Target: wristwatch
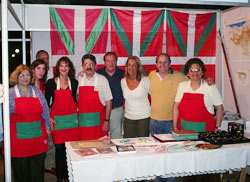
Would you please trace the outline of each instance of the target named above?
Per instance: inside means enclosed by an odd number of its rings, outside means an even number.
[[[104,121],[110,122],[110,119],[105,119]]]
[[[216,125],[216,129],[221,130],[221,127],[217,127]]]

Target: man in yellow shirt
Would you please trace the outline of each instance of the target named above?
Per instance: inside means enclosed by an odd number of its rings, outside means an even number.
[[[149,75],[150,81],[151,104],[151,114],[150,129],[151,135],[157,134],[170,133],[172,129],[173,131],[172,111],[175,97],[179,83],[187,80],[186,76],[181,73],[170,68],[171,60],[169,56],[165,52],[156,57],[156,64],[157,70],[152,71]]]

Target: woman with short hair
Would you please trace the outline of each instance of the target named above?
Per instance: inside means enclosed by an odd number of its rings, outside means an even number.
[[[46,101],[41,91],[37,88],[31,85],[32,73],[29,67],[25,65],[21,64],[11,73],[10,78],[10,85],[13,86],[9,91],[10,117],[10,127],[11,149],[11,160],[13,172],[14,180],[16,182],[33,181],[40,182],[44,182],[44,154],[48,149],[48,136],[50,133],[50,126],[51,124],[49,116],[49,109]]]
[[[173,126],[174,130],[192,130],[198,132],[208,132],[220,129],[223,116],[223,105],[221,97],[219,92],[216,86],[214,85],[209,86],[203,79],[206,69],[203,62],[198,58],[193,58],[188,60],[184,68],[184,73],[190,80],[180,83],[176,93],[175,102],[173,108]],[[216,115],[214,118],[214,107],[216,111]]]

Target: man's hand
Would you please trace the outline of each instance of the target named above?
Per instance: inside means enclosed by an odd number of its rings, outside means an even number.
[[[209,77],[205,78],[205,80],[209,86],[216,84],[215,83],[215,82],[212,77]]]
[[[108,121],[104,121],[102,128],[103,131],[105,132],[109,131],[109,122]]]
[[[83,70],[79,72],[78,75],[79,77],[83,77],[84,75],[84,70]]]

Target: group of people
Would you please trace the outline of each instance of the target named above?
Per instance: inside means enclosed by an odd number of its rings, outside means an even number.
[[[47,74],[49,70],[48,57],[47,51],[42,51],[45,59],[36,59],[30,66],[20,65],[11,73],[10,80],[10,103],[11,152],[14,181],[43,181],[45,153],[48,149],[48,136],[52,133],[55,148],[56,174],[58,182],[68,181],[65,142],[69,141],[97,139],[108,135],[112,138],[119,138],[146,137],[150,135],[168,133],[174,130],[182,129],[187,130],[191,129],[198,132],[218,130],[221,124],[223,113],[222,99],[216,86],[207,83],[203,78],[206,70],[202,61],[198,58],[191,59],[186,63],[184,75],[170,68],[171,60],[167,54],[163,53],[156,57],[156,70],[151,72],[148,77],[144,75],[140,59],[136,56],[128,57],[124,71],[117,67],[117,54],[108,51],[104,56],[104,67],[96,71],[97,62],[94,55],[87,54],[82,57],[82,70],[78,75],[78,80],[75,79],[75,69],[71,60],[65,56],[60,58],[56,64],[53,78],[47,80]],[[214,117],[214,107],[216,112]]]

